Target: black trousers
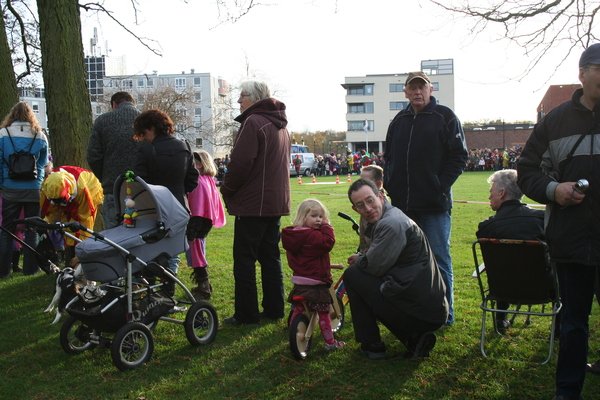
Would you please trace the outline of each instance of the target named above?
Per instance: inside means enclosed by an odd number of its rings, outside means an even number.
[[[344,272],[344,280],[349,298],[355,337],[358,342],[367,345],[382,341],[377,323],[379,321],[408,348],[416,336],[425,332],[437,330],[442,324],[434,324],[420,320],[407,314],[403,310],[399,309],[385,299],[381,294],[379,288],[383,279],[371,275],[356,266],[351,266]]]
[[[280,217],[236,217],[235,221],[234,242],[233,247],[235,290],[235,312],[234,317],[239,321],[245,323],[259,322],[258,296],[256,276],[256,261],[260,263],[261,279],[263,296],[262,301],[262,307],[265,315],[271,318],[282,318],[284,314],[284,299],[283,278],[279,247],[280,233]]]

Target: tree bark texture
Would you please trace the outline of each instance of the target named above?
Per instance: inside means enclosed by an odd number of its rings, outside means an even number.
[[[2,77],[0,80],[0,122],[10,110],[19,100],[13,64],[5,28],[4,18],[1,15],[0,22],[0,76]]]
[[[55,166],[64,165],[74,165],[87,167],[86,158],[87,145],[92,127],[92,119],[90,99],[86,85],[83,47],[81,33],[81,22],[77,0],[37,0],[39,18],[43,76],[46,96],[50,145]]]

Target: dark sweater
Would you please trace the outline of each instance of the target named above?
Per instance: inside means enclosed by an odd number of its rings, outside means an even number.
[[[502,203],[496,214],[487,220],[480,223],[476,235],[479,238],[515,239],[520,240],[544,240],[544,212],[540,210],[535,210],[528,207],[518,200],[509,200]]]
[[[140,113],[131,102],[122,102],[115,110],[102,114],[95,120],[87,151],[87,161],[92,171],[101,183],[105,194],[112,194],[114,183],[117,177],[128,170],[133,170],[136,155],[139,144],[133,140],[133,122]]]

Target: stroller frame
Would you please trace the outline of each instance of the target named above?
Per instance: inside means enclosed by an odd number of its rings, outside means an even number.
[[[187,213],[166,187],[149,185],[140,178],[129,175],[118,178],[115,184],[115,200],[119,201],[117,186],[134,182],[140,204],[144,206],[156,202],[148,212],[140,218],[138,229],[130,229],[121,225],[101,232],[96,232],[76,222],[49,224],[39,218],[25,222],[43,229],[58,230],[78,243],[75,249],[84,277],[99,284],[84,287],[83,293],[79,293],[66,303],[65,309],[69,315],[61,328],[60,341],[63,350],[72,355],[99,346],[110,347],[113,364],[120,370],[133,369],[147,362],[151,357],[154,347],[154,341],[152,332],[159,320],[183,325],[186,336],[192,346],[211,344],[217,336],[218,318],[215,308],[206,300],[197,300],[181,280],[162,265],[160,259],[165,259],[179,253],[183,247],[187,222]],[[174,214],[178,215],[177,226],[172,228],[165,225],[160,216],[164,209],[168,211],[167,220]],[[174,299],[174,289],[178,285],[185,295],[183,300]],[[84,232],[90,237],[82,240],[73,235],[79,231]],[[185,312],[184,320],[174,317]],[[137,195],[128,188],[127,195]],[[158,204],[159,197],[165,204]]]

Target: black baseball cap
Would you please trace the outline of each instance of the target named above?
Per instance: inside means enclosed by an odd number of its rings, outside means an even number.
[[[588,47],[582,54],[579,61],[579,67],[582,68],[592,64],[596,65],[600,65],[600,43],[596,43]]]

